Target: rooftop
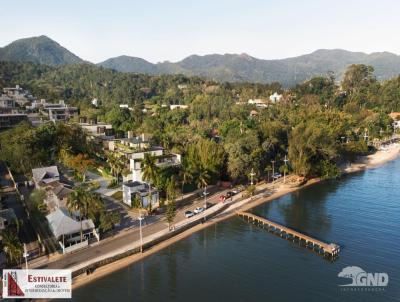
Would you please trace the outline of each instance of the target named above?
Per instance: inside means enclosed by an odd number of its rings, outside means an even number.
[[[50,228],[56,238],[57,238],[63,235],[72,234],[80,232],[81,228],[81,222],[77,221],[70,217],[68,211],[63,208],[54,211],[46,216],[47,221],[48,220]],[[82,230],[84,231],[92,229],[95,227],[93,222],[91,219],[82,220]]]

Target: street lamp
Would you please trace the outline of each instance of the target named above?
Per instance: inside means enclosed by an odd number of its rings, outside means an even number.
[[[142,221],[144,218],[141,214],[141,210],[139,210],[139,218],[138,216],[140,227],[140,252],[143,252],[143,244],[142,229]]]
[[[253,186],[253,176],[255,176],[254,170],[252,167],[250,175],[251,177],[251,186]]]

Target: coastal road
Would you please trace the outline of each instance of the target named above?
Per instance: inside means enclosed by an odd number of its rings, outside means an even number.
[[[140,236],[138,224],[138,220],[133,227],[125,231],[121,232],[114,237],[107,238],[86,248],[66,255],[60,256],[60,258],[53,261],[47,261],[43,264],[39,264],[42,262],[33,262],[29,267],[36,268],[53,268],[66,269],[94,258],[124,247],[140,240]],[[142,229],[144,238],[152,235],[160,231],[168,228],[168,224],[163,215],[157,215],[155,216],[149,216],[148,220],[155,221],[146,225],[145,220]],[[181,208],[177,210],[177,214],[174,223],[177,223],[188,218],[183,215],[185,211],[194,209],[197,207],[202,207],[204,204],[204,198],[198,199],[190,205]],[[217,203],[220,195],[230,190],[224,190],[213,195],[208,198],[207,201],[211,205]]]

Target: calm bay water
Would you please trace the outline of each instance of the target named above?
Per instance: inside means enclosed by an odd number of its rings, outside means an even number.
[[[236,217],[208,228],[148,258],[78,289],[73,292],[73,300],[79,301],[262,301],[400,301],[400,158],[379,168],[348,176],[338,181],[330,181],[307,188],[256,208],[252,212],[329,242],[338,243],[342,248],[339,258],[335,262],[331,262],[305,248],[242,221]],[[345,291],[337,285],[348,283],[352,280],[336,277],[345,266],[359,266],[367,272],[386,272],[389,276],[389,286],[382,291]]]

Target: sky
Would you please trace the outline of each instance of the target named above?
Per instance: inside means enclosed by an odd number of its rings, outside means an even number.
[[[1,1],[0,48],[17,39],[45,34],[83,59],[96,63],[120,55],[140,57],[154,63],[167,60],[175,62],[193,54],[203,55],[214,53],[245,53],[261,59],[274,59],[298,56],[323,48],[327,49],[340,48],[353,51],[372,52],[389,51],[400,55],[399,19],[400,13],[400,1],[396,0],[329,0],[258,0],[198,0],[194,1],[154,0],[70,0],[66,1],[50,0],[46,1],[36,0]]]

